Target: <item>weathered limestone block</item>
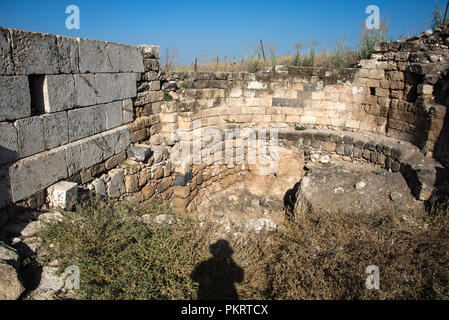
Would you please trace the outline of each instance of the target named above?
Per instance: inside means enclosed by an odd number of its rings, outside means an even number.
[[[120,72],[133,72],[133,63],[132,59],[133,51],[133,47],[131,46],[125,45],[121,45],[119,46],[120,56],[119,54],[120,62]]]
[[[137,73],[141,73],[145,72],[144,64],[143,61],[143,57],[139,49],[134,47],[132,49],[132,59],[133,69],[132,71]]]
[[[94,74],[76,74],[74,76],[76,95],[76,105],[82,107],[87,106],[91,106],[96,104],[96,97],[95,78]]]
[[[93,187],[94,187],[95,193],[103,197],[107,195],[105,182],[101,179],[96,178],[92,183]]]
[[[118,154],[117,154],[114,156],[105,161],[105,163],[104,163],[107,170],[109,170],[115,167],[121,163],[126,160],[126,152],[122,152]]]
[[[79,172],[82,168],[82,153],[81,148],[82,142],[78,141],[74,143],[71,143],[63,147],[66,153],[66,164],[68,172],[68,176],[70,177]]]
[[[138,47],[144,59],[159,59],[160,57],[160,46],[154,45],[139,45],[136,47]]]
[[[88,108],[77,109],[68,111],[69,135],[69,142],[71,142],[84,138],[93,134],[95,126],[94,127],[94,122],[93,107],[86,107]]]
[[[134,118],[134,114],[133,103],[131,99],[127,99],[122,102],[123,116],[123,123],[125,124],[133,122]]]
[[[56,42],[58,53],[58,58],[60,63],[59,68],[60,66],[60,73],[71,74],[79,73],[79,44],[77,40],[78,39],[61,36],[57,35],[56,38]]]
[[[136,74],[134,73],[120,73],[122,74],[117,74],[116,83],[117,89],[120,93],[119,99],[127,99],[136,97],[137,93],[136,84]]]
[[[46,113],[52,113],[66,110],[74,108],[76,105],[76,99],[75,84],[73,75],[51,75],[45,76],[44,85],[44,105]]]
[[[9,31],[10,30],[6,29],[0,28],[0,55],[3,59],[0,59],[0,75],[8,75],[13,74],[14,68],[12,58],[11,47],[11,43]]]
[[[18,159],[18,142],[17,131],[14,125],[7,122],[0,122],[0,165],[14,161]]]
[[[58,112],[60,113],[47,114],[42,116],[43,124],[44,137],[44,141],[45,149],[48,150],[68,143],[68,120],[66,112]]]
[[[0,76],[0,121],[9,120],[15,120],[21,118],[31,116],[31,110],[30,106],[31,102],[28,81],[27,77],[23,76]]]
[[[27,198],[41,190],[60,180],[67,178],[66,153],[64,148],[60,148],[53,149],[53,150],[20,160],[13,164],[9,169],[9,174],[11,186],[12,197],[13,203]]]
[[[103,160],[107,160],[115,155],[115,143],[116,133],[113,131],[107,131],[100,134],[103,140],[102,148],[103,152]]]
[[[432,85],[420,84],[419,84],[417,88],[418,94],[425,95],[432,95],[433,93],[433,87]]]
[[[115,148],[115,154],[118,154],[126,150],[130,144],[131,143],[130,138],[130,134],[129,129],[127,126],[123,126],[112,130],[114,131],[115,137],[115,144],[114,142]]]
[[[102,41],[81,38],[77,40],[79,41],[80,60],[80,73],[89,73],[112,72],[118,72],[119,56],[119,50],[117,50],[111,46],[108,46],[106,42]]]
[[[106,46],[107,56],[111,65],[111,69],[110,72],[120,72],[120,44],[112,43],[107,41]]]
[[[99,104],[101,105],[96,105],[92,107],[92,109],[94,120],[94,133],[100,133],[106,131],[106,114],[105,110],[106,104]]]
[[[124,182],[124,170],[122,169],[114,169],[109,172],[109,175],[111,179],[109,183],[108,182],[107,192],[109,197],[113,198],[117,198],[124,194],[126,190]]]
[[[89,137],[81,141],[81,145],[82,165],[83,169],[87,169],[98,163],[102,162],[103,158],[103,148],[104,140],[101,135],[94,135],[96,136]]]
[[[95,86],[97,90],[97,103],[107,103],[116,100],[120,100],[121,91],[121,87],[117,87],[117,79],[116,75],[112,74],[95,74]]]
[[[60,63],[57,45],[56,44],[56,36],[51,34],[39,33],[21,30],[11,29],[12,43],[12,50],[15,73],[27,75],[32,74],[58,74],[60,70]]]
[[[50,206],[55,207],[59,207],[63,209],[68,209],[71,205],[75,204],[78,198],[78,184],[73,182],[61,181],[51,186],[47,189],[48,201]]]
[[[104,107],[106,130],[109,130],[120,126],[124,123],[123,122],[122,101],[114,101],[116,102],[109,103],[104,106]]]
[[[130,159],[134,161],[141,162],[145,162],[152,154],[153,153],[150,147],[151,146],[143,145],[135,145],[131,147],[130,147],[127,152]]]
[[[43,151],[45,151],[43,122],[41,117],[36,116],[32,117],[18,120],[15,123],[15,127],[17,128],[18,136],[18,144],[19,158],[23,158]]]
[[[132,175],[130,175],[125,177],[125,184],[126,192],[128,193],[132,193],[138,191],[139,184],[138,182],[138,178],[136,174]]]

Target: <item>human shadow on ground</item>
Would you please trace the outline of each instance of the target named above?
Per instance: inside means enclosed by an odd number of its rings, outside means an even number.
[[[233,251],[228,242],[222,239],[210,245],[210,251],[213,257],[197,265],[191,275],[192,280],[199,283],[199,288],[197,294],[197,298],[200,300],[238,300],[239,297],[234,283],[239,283],[243,281],[244,277],[244,272],[242,268],[236,264],[232,257]]]

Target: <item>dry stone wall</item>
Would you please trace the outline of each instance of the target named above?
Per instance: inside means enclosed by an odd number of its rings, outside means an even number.
[[[0,48],[1,52],[0,71],[0,208],[26,201],[25,205],[36,207],[46,202],[45,189],[60,180],[67,179],[81,183],[88,181],[90,176],[113,167],[126,159],[126,150],[130,143],[130,133],[127,124],[134,120],[132,98],[136,97],[136,82],[144,70],[143,59],[139,48],[108,42],[85,39],[77,39],[28,31],[0,28]]]

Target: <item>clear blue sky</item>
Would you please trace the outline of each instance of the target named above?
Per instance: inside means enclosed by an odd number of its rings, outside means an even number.
[[[381,16],[389,21],[391,36],[395,39],[407,33],[415,34],[430,28],[429,23],[429,16],[435,5],[435,0],[306,0],[273,0],[269,1],[237,0],[210,1],[146,0],[121,1],[117,0],[0,0],[0,26],[79,37],[110,41],[134,45],[141,44],[159,44],[163,53],[167,46],[176,48],[180,55],[175,63],[191,63],[196,56],[201,59],[206,55],[212,57],[216,55],[240,58],[251,46],[256,47],[261,38],[267,46],[274,43],[277,55],[283,55],[294,52],[294,44],[299,41],[305,43],[312,41],[320,43],[324,41],[329,45],[346,35],[349,46],[357,46],[361,27],[368,15],[364,13],[367,6],[373,4],[380,8]],[[65,21],[68,16],[65,12],[66,7],[73,4],[80,8],[81,26],[80,30],[66,30]]]

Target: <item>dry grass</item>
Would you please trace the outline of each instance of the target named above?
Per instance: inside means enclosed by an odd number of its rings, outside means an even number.
[[[237,292],[239,299],[447,299],[449,295],[449,228],[446,206],[441,206],[430,216],[422,212],[403,212],[399,209],[386,209],[375,214],[367,215],[362,212],[342,213],[298,213],[294,221],[289,221],[276,232],[243,235],[233,242],[233,254],[220,259],[211,257],[209,245],[215,239],[213,223],[207,221],[200,225],[192,217],[181,215],[178,223],[169,225],[144,224],[137,218],[145,213],[155,216],[161,213],[171,214],[168,207],[126,204],[96,201],[79,206],[76,213],[66,213],[67,218],[62,224],[48,227],[43,236],[51,253],[50,259],[59,259],[62,268],[71,264],[79,266],[81,273],[81,288],[78,298],[89,299],[195,299],[199,297],[227,298],[225,287],[234,286],[227,280],[235,278]],[[374,264],[380,268],[380,290],[369,291],[365,287],[366,267]],[[243,280],[238,278],[239,270],[244,272]]]

